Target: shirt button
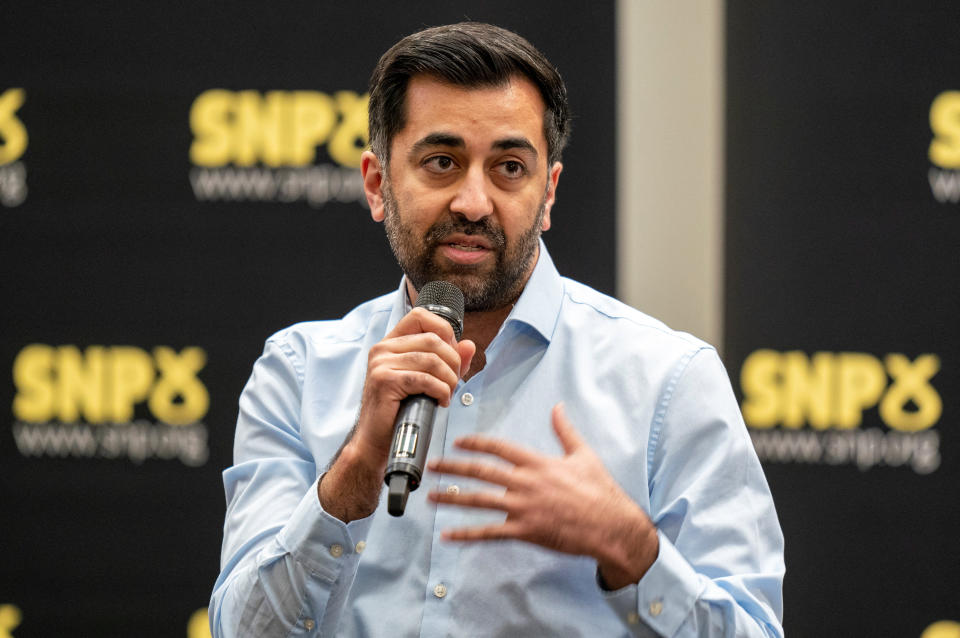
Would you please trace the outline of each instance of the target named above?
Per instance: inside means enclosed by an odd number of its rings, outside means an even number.
[[[358,554],[359,554],[363,552],[366,546],[366,545],[365,541],[360,541],[356,544],[355,549]]]
[[[330,554],[334,557],[337,558],[341,557],[343,553],[343,546],[339,544],[332,544],[329,549]]]
[[[474,398],[471,393],[467,392],[461,396],[461,403],[465,406],[469,406],[473,404]]]
[[[663,609],[663,603],[658,600],[650,603],[649,607],[649,611],[651,615],[655,617],[659,616]]]
[[[304,627],[307,631],[311,631],[314,629],[315,625],[315,621],[311,618],[307,618],[304,622]]]
[[[627,615],[627,622],[632,625],[639,624],[640,616],[636,612],[632,612]]]
[[[449,485],[446,489],[446,493],[448,494],[455,495],[460,493],[460,489],[459,486],[455,485]]]
[[[440,583],[435,586],[433,590],[434,595],[438,598],[444,598],[447,593],[447,588],[444,584]]]

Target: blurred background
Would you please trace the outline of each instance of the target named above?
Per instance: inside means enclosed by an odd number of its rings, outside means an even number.
[[[547,242],[559,270],[719,346],[772,489],[786,538],[785,629],[790,636],[891,636],[960,638],[960,434],[958,430],[960,275],[960,6],[953,2],[754,3],[711,0],[592,2],[560,7],[551,2],[294,2],[281,3],[7,3],[0,11],[0,300],[0,636],[207,636],[206,605],[217,573],[224,509],[220,472],[230,464],[238,396],[267,336],[296,321],[335,317],[398,284],[401,274],[365,205],[357,165],[366,140],[366,81],[380,54],[402,36],[424,27],[469,19],[498,23],[527,37],[558,67],[568,86],[575,121]]]

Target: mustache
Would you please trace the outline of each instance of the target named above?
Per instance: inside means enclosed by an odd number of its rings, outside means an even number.
[[[433,247],[442,243],[446,237],[456,233],[481,236],[487,239],[493,247],[502,250],[506,245],[506,238],[503,229],[492,222],[488,216],[474,222],[463,218],[446,220],[435,223],[425,232],[424,239],[426,245]]]

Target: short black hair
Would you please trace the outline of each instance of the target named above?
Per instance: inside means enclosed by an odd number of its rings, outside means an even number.
[[[539,90],[545,104],[544,129],[548,153],[548,167],[560,159],[570,133],[570,117],[565,86],[556,68],[529,42],[515,33],[497,26],[475,22],[463,22],[423,30],[407,36],[394,45],[380,59],[370,79],[369,130],[372,150],[384,163],[388,162],[392,139],[406,125],[405,98],[409,80],[416,75],[426,75],[457,86],[474,87],[503,86],[515,76],[520,75],[531,81]]]

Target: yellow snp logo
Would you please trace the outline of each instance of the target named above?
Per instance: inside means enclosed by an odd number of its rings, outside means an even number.
[[[944,620],[935,622],[925,629],[919,638],[960,638],[960,622],[948,620]]]
[[[785,428],[798,429],[807,424],[816,430],[857,428],[862,424],[864,411],[877,405],[880,418],[890,429],[905,432],[917,432],[932,427],[942,416],[942,399],[930,381],[940,369],[940,359],[934,354],[923,354],[912,360],[903,354],[888,354],[881,360],[872,354],[851,352],[817,352],[809,356],[801,351],[780,352],[763,348],[750,354],[741,368],[742,410],[747,426],[764,429],[780,425]]]
[[[0,638],[13,638],[12,631],[18,627],[22,620],[22,614],[19,608],[11,604],[0,604]]]
[[[39,423],[54,420],[69,424],[81,418],[89,424],[126,423],[133,419],[136,406],[144,401],[155,418],[168,425],[186,425],[194,423],[205,416],[209,407],[209,393],[197,375],[206,363],[206,353],[198,347],[186,347],[178,353],[170,347],[158,346],[150,353],[138,347],[91,345],[83,351],[72,345],[53,346],[41,344],[32,344],[23,348],[14,359],[13,376],[16,392],[13,403],[13,411],[16,418],[27,423]]]
[[[21,88],[11,88],[0,94],[0,165],[12,163],[21,157],[27,148],[28,136],[26,128],[15,114],[25,101],[25,91]]]
[[[941,168],[948,169],[960,169],[960,91],[944,91],[936,97],[930,106],[929,121],[934,137],[930,144],[928,153],[931,163]]]
[[[0,604],[0,638],[13,638],[13,630],[20,626],[23,619],[20,609],[13,604]],[[211,633],[209,628],[208,613],[207,608],[201,608],[192,614],[187,623],[186,638],[211,638]]]
[[[210,630],[208,608],[200,608],[191,615],[188,621],[186,634],[187,638],[211,638],[212,635]]]
[[[259,162],[269,167],[303,167],[315,162],[318,146],[325,145],[331,159],[342,166],[354,168],[359,166],[361,153],[368,143],[367,115],[369,96],[349,91],[340,91],[330,94],[317,91],[270,91],[263,94],[255,90],[233,91],[211,88],[196,98],[190,110],[190,125],[194,138],[190,150],[190,160],[194,165],[212,168],[231,164],[242,167],[251,166]]]

